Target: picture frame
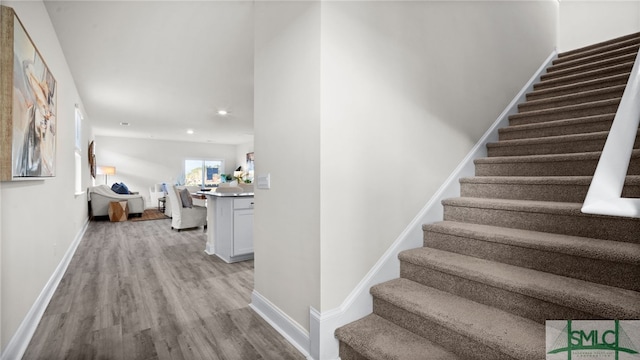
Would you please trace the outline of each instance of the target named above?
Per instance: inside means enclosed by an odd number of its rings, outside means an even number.
[[[96,166],[95,147],[93,139],[89,144],[88,149],[88,159],[90,170],[91,177],[95,179],[97,173],[96,172]]]
[[[13,9],[5,6],[0,6],[0,84],[0,181],[8,181],[50,178],[56,176],[57,130],[57,82],[24,26]]]
[[[246,168],[245,170],[247,179],[253,181],[254,179],[254,175],[255,159],[254,152],[250,152],[246,154]]]

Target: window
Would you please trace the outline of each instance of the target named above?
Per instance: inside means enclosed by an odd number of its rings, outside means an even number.
[[[81,152],[81,140],[82,138],[81,125],[83,118],[77,105],[76,104],[75,111],[75,148],[77,152]]]
[[[221,177],[224,166],[224,162],[221,160],[185,160],[185,185],[189,186],[210,187],[215,187],[222,182]]]
[[[76,104],[75,113],[75,152],[74,156],[75,176],[75,194],[79,195],[83,193],[82,186],[82,177],[81,144],[82,133],[81,132],[81,123],[83,118],[77,105]]]

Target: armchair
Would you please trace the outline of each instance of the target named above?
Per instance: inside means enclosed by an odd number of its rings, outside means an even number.
[[[171,185],[166,185],[167,193],[166,198],[166,202],[165,215],[169,217],[173,217],[172,212],[172,208],[171,204],[172,200],[168,193],[170,189]],[[176,186],[176,189],[178,192],[184,189],[188,189],[189,193],[194,193],[200,191],[200,186]],[[206,207],[206,201],[201,199],[196,199],[192,199],[193,205],[197,205],[199,206]],[[177,203],[181,205],[181,202]]]
[[[171,208],[172,219],[171,224],[172,229],[176,229],[179,231],[183,229],[204,226],[206,229],[207,208],[202,206],[193,205],[190,207],[184,207],[180,195],[180,190],[175,186],[170,186],[168,189],[168,195],[169,200],[168,204]]]

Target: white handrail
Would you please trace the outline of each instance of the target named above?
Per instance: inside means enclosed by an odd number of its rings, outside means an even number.
[[[622,97],[611,128],[582,208],[582,213],[619,216],[640,218],[640,199],[632,198],[622,198],[621,196],[633,149],[640,121],[640,57],[636,56],[634,65]]]

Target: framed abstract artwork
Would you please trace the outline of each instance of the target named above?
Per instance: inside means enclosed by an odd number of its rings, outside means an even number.
[[[91,141],[88,148],[88,158],[90,170],[90,173],[93,179],[96,177],[96,167],[95,148],[94,141]]]
[[[246,178],[252,181],[253,181],[254,177],[254,165],[255,161],[254,152],[251,152],[246,154]]]
[[[0,180],[5,181],[54,177],[56,173],[57,123],[57,83],[47,65],[12,8],[0,5],[0,34],[0,105]]]

